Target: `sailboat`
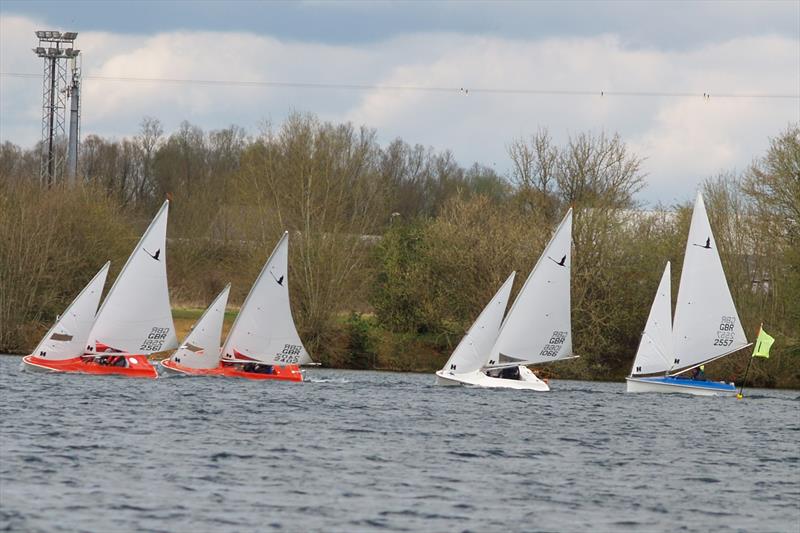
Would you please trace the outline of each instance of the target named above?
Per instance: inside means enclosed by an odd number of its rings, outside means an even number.
[[[190,375],[214,375],[264,380],[303,381],[300,365],[313,364],[299,337],[291,313],[288,286],[288,232],[284,232],[248,294],[231,328],[224,346],[220,349],[218,343],[220,337],[227,290],[216,299],[200,320],[179,350],[167,361],[161,363],[168,372],[179,372]]]
[[[22,369],[36,371],[69,371],[83,366],[82,356],[93,324],[111,262],[107,262],[96,274],[60,316],[39,343],[31,355],[23,357]]]
[[[160,366],[169,374],[212,375],[221,373],[220,358],[220,343],[225,311],[231,285],[229,283],[212,302],[194,326],[178,349],[167,359],[160,362]]]
[[[626,379],[628,392],[675,392],[699,395],[734,395],[736,390],[734,383],[708,381],[679,376],[705,364],[750,346],[746,338],[731,295],[707,215],[702,195],[698,193],[691,221],[678,293],[674,323],[671,314],[670,262],[666,265],[638,348],[631,373]]]
[[[515,274],[511,274],[477,318],[442,369],[436,372],[436,385],[465,385],[481,387],[522,389],[537,391],[550,391],[549,385],[534,374],[526,365],[556,361],[576,357],[572,352],[570,305],[570,288],[572,209],[569,209],[521,289],[504,320],[503,316],[510,294]]]
[[[221,351],[222,376],[239,377],[254,379],[272,379],[302,381],[302,374],[298,366],[314,363],[300,340],[291,312],[288,287],[288,232],[284,232],[248,294],[233,324]]]
[[[37,358],[36,363],[54,371],[87,373],[92,374],[117,374],[132,377],[156,378],[158,374],[147,358],[149,354],[174,349],[177,345],[168,292],[165,259],[167,218],[169,201],[165,201],[129,257],[106,297],[96,316],[85,341],[84,354],[68,365],[44,363]]]

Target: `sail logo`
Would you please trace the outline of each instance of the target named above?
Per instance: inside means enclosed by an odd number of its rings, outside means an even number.
[[[157,261],[160,261],[159,257],[160,255],[160,249],[157,249],[155,253],[150,253],[147,249],[143,247],[142,249],[152,258]]]
[[[548,259],[549,259],[558,265],[562,267],[563,267],[567,266],[565,264],[567,257],[566,253],[561,259],[560,261],[556,261],[556,260],[549,256],[548,255]]]
[[[273,278],[278,284],[278,285],[283,286],[284,276],[285,275],[281,275],[279,278],[275,276],[273,272],[270,269],[270,273]]]
[[[711,249],[711,240],[709,236],[706,241],[705,245],[697,244],[692,244],[695,246],[700,247],[706,249]]]

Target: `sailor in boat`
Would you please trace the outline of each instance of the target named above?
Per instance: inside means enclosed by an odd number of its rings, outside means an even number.
[[[706,381],[704,370],[704,365],[700,365],[700,366],[695,368],[693,371],[692,375],[692,379],[696,381]]]
[[[493,378],[502,379],[515,380],[520,381],[521,377],[518,365],[499,369],[491,370],[486,370],[486,375]]]
[[[245,372],[260,374],[273,374],[273,368],[271,365],[267,365],[258,363],[248,363],[243,365],[242,370]]]

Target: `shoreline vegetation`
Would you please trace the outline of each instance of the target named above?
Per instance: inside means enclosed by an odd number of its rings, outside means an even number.
[[[558,145],[545,129],[508,142],[509,174],[503,177],[486,165],[460,166],[449,151],[437,151],[397,139],[382,147],[374,129],[322,122],[313,115],[295,114],[276,128],[268,124],[255,136],[236,126],[208,133],[186,122],[168,136],[157,119],[144,118],[138,136],[119,140],[87,135],[81,146],[78,184],[46,187],[40,182],[38,153],[7,142],[0,145],[0,353],[27,353],[96,271],[107,259],[112,261],[107,291],[141,232],[166,197],[171,200],[166,258],[177,335],[181,339],[224,284],[233,283],[224,333],[282,231],[290,231],[289,283],[293,315],[308,352],[325,367],[430,372],[440,369],[482,307],[512,270],[518,272],[513,299],[568,206],[574,209],[572,285],[573,346],[581,358],[538,367],[542,377],[620,382],[629,372],[665,261],[672,261],[674,306],[691,212],[690,198],[676,205],[643,206],[634,198],[646,185],[643,162],[618,135],[580,133]],[[746,170],[707,177],[702,190],[730,288],[748,339],[754,340],[759,323],[777,339],[770,358],[752,365],[749,382],[759,387],[800,388],[800,124],[788,124]],[[706,365],[709,379],[741,380],[751,352],[746,350]]]

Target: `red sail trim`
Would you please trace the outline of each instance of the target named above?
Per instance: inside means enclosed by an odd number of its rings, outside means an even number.
[[[239,350],[233,349],[234,354],[234,358],[236,359],[240,359],[252,361],[257,362],[261,362],[261,361],[252,357],[245,355],[238,351]]]
[[[96,340],[95,345],[95,353],[122,353],[122,351],[117,349]]]

